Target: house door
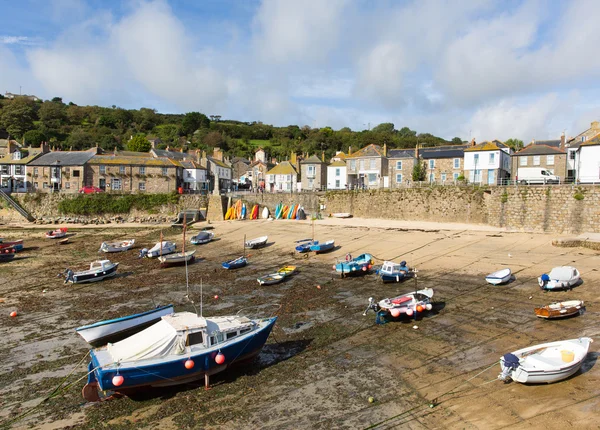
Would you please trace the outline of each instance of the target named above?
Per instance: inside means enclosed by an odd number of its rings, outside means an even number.
[[[100,178],[99,181],[99,188],[105,191],[106,187],[106,179],[104,178]]]

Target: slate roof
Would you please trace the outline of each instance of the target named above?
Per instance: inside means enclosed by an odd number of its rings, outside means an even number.
[[[410,158],[414,158],[415,154],[415,153],[414,149],[390,149],[392,150],[388,150],[388,157],[389,159]]]
[[[223,162],[213,157],[209,156],[206,158],[214,163],[218,166],[224,168],[230,168],[232,167]]]
[[[536,145],[544,145],[552,147],[559,148],[561,143],[561,140],[559,139],[557,140],[539,140],[541,141],[535,140],[534,143]]]
[[[580,142],[580,147],[587,146],[593,146],[600,145],[600,135],[596,135],[595,137],[584,142]]]
[[[192,160],[188,160],[184,161],[179,161],[180,166],[187,169],[201,169],[206,170],[206,168],[205,168],[198,163]]]
[[[91,149],[93,150],[81,151],[56,151],[47,153],[30,162],[29,165],[34,166],[51,166],[57,164],[64,166],[82,166],[95,156],[96,148]]]
[[[274,167],[270,170],[265,173],[268,175],[285,175],[294,174],[298,175],[295,169],[292,164],[288,161],[283,161]]]
[[[237,162],[241,162],[247,165],[248,165],[251,163],[250,160],[247,159],[242,157],[234,157],[231,159],[231,163],[233,164]]]
[[[171,167],[180,165],[177,161],[169,159],[165,157],[154,157],[148,153],[133,153],[129,151],[119,151],[115,154],[109,154],[95,155],[89,160],[89,164],[98,165],[129,165],[144,166],[167,167]]]
[[[383,157],[383,150],[379,145],[371,144],[363,148],[346,156],[346,158],[352,158],[373,157]]]
[[[12,154],[7,154],[0,158],[0,164],[23,165],[25,165],[42,155],[42,151],[41,148],[31,148],[28,147],[24,148],[19,148],[22,153],[26,151],[29,153],[26,157],[22,155],[22,159],[16,160],[12,159]]]
[[[345,161],[337,160],[328,165],[330,166],[328,167],[345,167],[347,166]]]
[[[469,145],[454,145],[452,146],[443,146],[433,147],[419,148],[419,156],[425,159],[457,158],[462,158],[464,155],[464,151]]]
[[[492,141],[486,141],[481,143],[474,146],[468,147],[464,150],[465,152],[470,151],[468,152],[489,151],[494,151],[508,148],[508,146],[497,140]]]
[[[321,160],[317,155],[313,155],[308,158],[304,160],[301,161],[300,164],[327,164]]]
[[[551,155],[555,154],[559,155],[567,153],[563,150],[545,145],[537,144],[533,145],[529,145],[514,154],[514,156],[540,155]]]

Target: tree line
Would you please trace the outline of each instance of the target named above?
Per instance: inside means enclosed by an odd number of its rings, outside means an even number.
[[[418,144],[422,146],[434,146],[464,143],[457,137],[449,141],[428,133],[420,133],[407,127],[396,129],[393,123],[379,124],[371,130],[353,131],[347,127],[335,131],[331,127],[315,128],[293,125],[277,127],[259,122],[244,122],[232,120],[222,120],[220,115],[206,115],[197,111],[183,114],[162,114],[151,108],[125,109],[118,107],[80,106],[71,102],[66,105],[60,97],[44,101],[32,101],[25,97],[17,97],[11,100],[0,97],[0,128],[13,137],[35,146],[45,141],[57,149],[68,150],[82,150],[97,146],[106,150],[123,149],[147,151],[150,146],[148,138],[160,139],[157,149],[174,148],[211,150],[215,147],[220,147],[229,155],[252,159],[255,150],[261,145],[273,158],[284,159],[293,151],[297,153],[320,154],[324,152],[329,158],[339,151],[347,153],[350,147],[354,151],[371,143],[391,148],[413,148]]]

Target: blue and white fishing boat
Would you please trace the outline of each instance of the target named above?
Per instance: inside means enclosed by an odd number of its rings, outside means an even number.
[[[109,342],[116,342],[141,331],[159,321],[162,316],[169,315],[174,313],[173,305],[158,307],[149,311],[118,318],[102,321],[76,328],[76,331],[85,341],[93,346],[99,346],[107,344]]]
[[[214,237],[214,233],[205,231],[201,231],[190,239],[190,242],[195,245],[205,244],[211,241]]]
[[[300,253],[310,252],[311,251],[311,247],[314,243],[315,244],[319,242],[311,239],[305,239],[307,240],[297,242],[299,243],[295,248],[296,251]]]
[[[381,267],[377,272],[383,282],[400,282],[412,275],[412,271],[407,265],[406,261],[401,261],[400,263],[396,263],[389,261],[384,261]]]
[[[333,267],[336,272],[341,274],[342,277],[350,275],[357,275],[366,274],[372,267],[373,263],[372,254],[364,253],[353,259],[348,253],[346,256],[346,260],[336,263]]]
[[[222,267],[226,269],[235,269],[243,267],[247,265],[247,258],[244,256],[237,258],[233,260],[227,261],[222,263]]]
[[[333,250],[335,246],[335,242],[334,240],[330,240],[328,241],[323,242],[315,241],[310,247],[310,251],[312,251],[316,253],[316,254],[323,253]]]
[[[166,241],[162,241],[157,243],[151,248],[149,250],[145,248],[140,251],[140,257],[144,257],[153,258],[168,254],[174,253],[176,250],[176,245],[174,242]]]
[[[196,380],[204,376],[206,387],[209,382],[209,376],[223,371],[232,365],[256,356],[265,344],[278,317],[251,320],[243,316],[223,316],[206,318],[190,312],[179,312],[164,317],[158,322],[146,329],[117,343],[110,343],[103,347],[92,350],[89,367],[88,384],[83,388],[84,399],[91,401],[98,400],[98,390],[104,391],[109,390],[123,394],[128,394],[147,387],[159,387],[182,384]]]
[[[69,282],[74,283],[82,283],[97,282],[116,275],[117,269],[120,263],[114,263],[109,260],[98,260],[91,263],[89,270],[79,272],[75,272],[70,269],[65,269],[65,284]]]

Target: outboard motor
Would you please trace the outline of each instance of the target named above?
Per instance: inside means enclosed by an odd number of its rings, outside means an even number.
[[[142,258],[146,257],[148,253],[148,249],[146,248],[142,248],[139,252],[138,258]]]
[[[501,373],[498,377],[498,379],[503,381],[506,383],[510,379],[511,373],[519,367],[520,363],[518,357],[511,353],[507,353],[502,357],[503,363],[503,369]]]
[[[74,282],[74,272],[70,269],[66,269],[65,272],[65,279],[64,283],[66,284],[69,282]]]
[[[543,274],[539,279],[539,283],[540,287],[542,290],[545,289],[546,286],[550,280],[550,278],[548,274]]]
[[[379,306],[374,300],[371,296],[369,299],[369,304],[366,310],[364,311],[363,316],[366,316],[368,311],[372,309],[373,310],[376,312],[378,312],[380,308],[379,307]]]

